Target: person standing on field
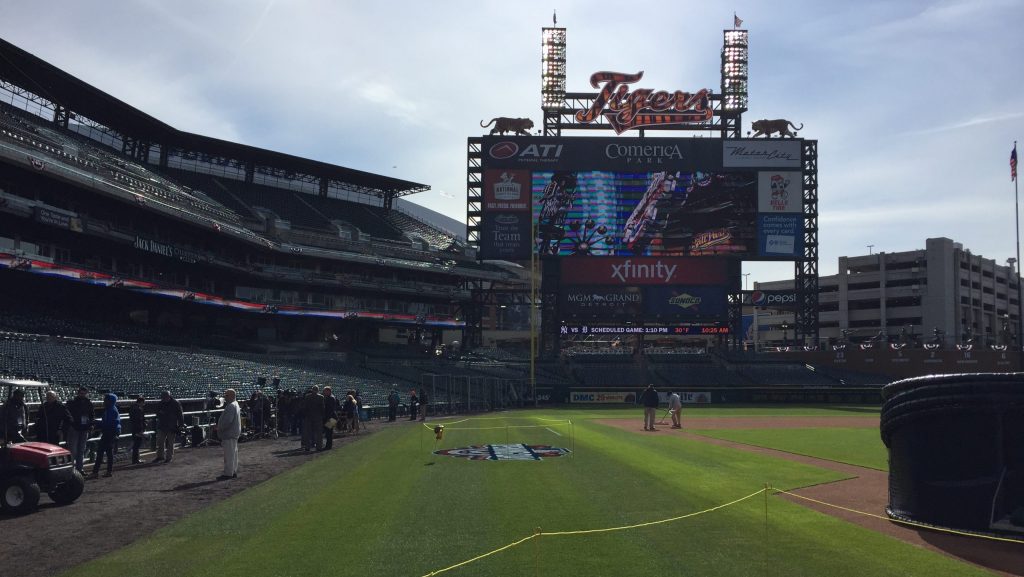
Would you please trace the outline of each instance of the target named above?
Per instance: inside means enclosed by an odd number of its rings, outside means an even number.
[[[138,395],[135,402],[129,409],[129,421],[131,429],[132,438],[131,463],[136,464],[141,463],[140,456],[140,449],[145,437],[145,417],[144,413],[145,403],[145,399],[143,395]]]
[[[303,400],[303,447],[305,451],[321,451],[323,447],[323,437],[325,402],[318,385],[313,385]]]
[[[682,407],[681,398],[677,392],[673,392],[669,397],[669,408],[672,419],[672,424],[671,428],[676,429],[681,429],[681,411]]]
[[[169,390],[164,390],[161,394],[161,398],[156,407],[157,427],[156,439],[157,449],[157,456],[152,462],[157,463],[161,462],[170,463],[173,458],[174,447],[177,435],[184,429],[184,418],[182,405],[177,399],[173,398]]]
[[[223,472],[217,480],[226,480],[236,478],[238,470],[238,439],[241,433],[241,411],[236,399],[236,390],[227,388],[224,392],[225,405],[217,423],[218,434],[223,450],[223,457],[224,463]]]
[[[65,432],[68,448],[74,459],[75,469],[84,474],[84,461],[89,434],[94,422],[94,406],[88,395],[88,389],[84,387],[79,387],[76,397],[68,402],[67,406],[71,419],[69,428]]]
[[[641,395],[640,401],[644,408],[644,431],[656,431],[654,425],[657,411],[660,401],[658,393],[651,383]]]
[[[47,390],[45,396],[45,401],[39,408],[36,416],[35,429],[37,441],[58,445],[60,441],[60,431],[71,423],[71,415],[65,406],[59,399],[55,391]]]
[[[332,449],[333,445],[334,429],[337,422],[338,415],[338,411],[340,407],[340,402],[337,397],[333,396],[331,387],[326,385],[323,389],[324,405],[324,423],[323,427],[324,449],[327,450]]]
[[[107,467],[104,476],[111,477],[114,458],[114,454],[117,449],[117,441],[121,431],[120,414],[117,405],[117,396],[112,393],[105,393],[103,401],[103,414],[100,422],[101,438],[97,450],[92,473],[90,477],[94,479],[99,477],[99,473],[105,457],[107,458]]]

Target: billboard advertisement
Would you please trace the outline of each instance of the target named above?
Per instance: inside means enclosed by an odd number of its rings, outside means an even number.
[[[800,172],[760,171],[758,175],[758,212],[762,214],[781,213],[803,213],[802,199],[802,176]]]
[[[616,285],[623,286],[656,285],[727,285],[731,282],[738,283],[739,263],[733,260],[721,258],[675,257],[658,258],[652,257],[620,258],[616,257],[596,258],[575,258],[561,259],[561,283],[567,285]]]
[[[722,286],[695,286],[678,285],[665,287],[653,286],[644,288],[644,306],[647,317],[676,320],[725,319],[727,315],[727,307],[726,288]]]
[[[697,139],[693,138],[580,138],[487,136],[481,142],[482,195],[480,257],[525,260],[533,254],[566,257],[733,257],[747,260],[762,257],[798,256],[802,246],[794,240],[790,251],[781,239],[785,231],[762,232],[764,215],[801,212],[801,141]],[[511,221],[524,215],[530,223],[530,243],[509,240],[508,222],[499,227],[496,216]],[[519,236],[526,229],[520,224],[517,229]]]
[[[563,285],[560,295],[560,310],[564,320],[596,319],[607,320],[633,320],[642,319],[646,321],[671,322],[710,320],[714,321],[723,320],[727,317],[726,287],[690,285],[616,287],[612,286],[585,286]]]
[[[804,219],[802,214],[772,214],[758,216],[758,228],[759,250],[762,257],[798,258],[803,256],[803,229]]]
[[[481,222],[481,249],[480,258],[499,260],[521,260],[523,253],[529,255],[531,244],[531,224],[529,212],[496,212],[483,215]]]
[[[564,315],[572,317],[610,318],[635,316],[642,313],[644,300],[640,287],[588,286],[564,286],[560,292],[560,309]]]
[[[794,309],[798,308],[798,303],[797,292],[790,290],[756,290],[742,292],[742,304],[758,307],[783,308],[790,308]]]

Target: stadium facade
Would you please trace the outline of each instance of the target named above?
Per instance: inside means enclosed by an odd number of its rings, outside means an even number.
[[[946,346],[970,343],[989,346],[1015,345],[1019,334],[1020,312],[1018,278],[1012,261],[1002,264],[974,253],[948,238],[929,238],[921,250],[838,257],[838,274],[819,277],[819,318],[822,344],[876,340],[914,344],[938,342]],[[752,327],[747,340],[765,346],[792,344],[812,345],[816,343],[794,343],[792,330],[793,314],[785,310],[769,307],[754,312],[751,306]],[[792,291],[793,281],[755,283],[755,291]]]

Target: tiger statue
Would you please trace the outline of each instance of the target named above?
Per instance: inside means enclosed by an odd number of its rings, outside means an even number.
[[[526,136],[530,135],[529,130],[533,128],[534,124],[532,120],[528,118],[518,118],[498,117],[485,124],[481,121],[480,126],[485,127],[490,126],[493,122],[494,126],[490,131],[490,135],[497,133],[503,135],[507,132],[513,132],[518,135]]]
[[[762,119],[757,121],[752,122],[751,126],[754,131],[753,137],[761,136],[770,137],[774,133],[778,132],[780,137],[796,137],[796,131],[803,129],[803,123],[799,127],[784,119],[776,119],[772,120]],[[790,127],[794,129],[791,133],[787,128]]]

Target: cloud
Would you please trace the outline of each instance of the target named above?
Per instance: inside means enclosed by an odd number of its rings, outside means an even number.
[[[898,133],[893,136],[922,136],[970,128],[992,123],[1003,122],[1024,118],[1024,112],[1012,112],[993,116],[981,117],[974,117],[966,120],[926,129]]]

